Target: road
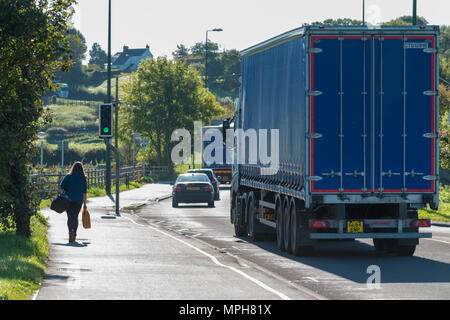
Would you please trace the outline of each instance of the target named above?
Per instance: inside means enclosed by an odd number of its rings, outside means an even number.
[[[203,205],[182,205],[178,208],[172,208],[170,199],[143,207],[130,217],[135,220],[140,220],[142,224],[165,233],[160,235],[177,238],[178,243],[190,246],[194,251],[198,247],[207,248],[214,253],[208,257],[214,261],[215,257],[233,273],[233,281],[240,277],[241,282],[235,289],[238,293],[221,290],[215,292],[214,298],[227,299],[230,295],[235,298],[258,299],[262,296],[269,299],[432,299],[450,299],[450,227],[432,226],[433,239],[421,239],[414,257],[400,257],[376,252],[370,240],[352,241],[327,241],[318,243],[313,257],[297,257],[278,251],[275,241],[253,242],[244,237],[235,237],[229,216],[229,189],[222,187],[221,200],[216,202],[215,208],[209,208]],[[366,283],[371,274],[369,266],[379,267],[381,284],[378,286]],[[190,298],[188,295],[179,298]]]

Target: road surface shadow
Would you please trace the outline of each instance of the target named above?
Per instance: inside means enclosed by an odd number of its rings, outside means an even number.
[[[89,242],[76,242],[72,243],[52,243],[52,245],[62,246],[71,247],[86,247],[91,243]]]
[[[400,257],[392,254],[376,252],[374,246],[358,241],[328,241],[320,242],[316,245],[314,253],[309,257],[299,257],[279,251],[276,242],[253,242],[245,237],[238,237],[263,249],[278,255],[347,279],[362,284],[366,283],[368,277],[367,268],[372,265],[379,266],[381,271],[381,279],[382,283],[423,283],[450,282],[450,264],[417,256],[407,257]]]
[[[185,208],[185,209],[202,208],[213,208],[215,207],[210,207],[206,204],[207,205],[196,205],[182,204],[184,205],[180,205],[176,208],[172,208],[175,209],[181,209]]]

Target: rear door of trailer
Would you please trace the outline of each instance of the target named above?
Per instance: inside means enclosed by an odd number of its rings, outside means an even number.
[[[310,84],[309,96],[310,112],[310,174],[312,178],[309,191],[313,194],[323,194],[375,192],[380,194],[399,193],[436,193],[437,118],[436,49],[436,38],[434,34],[401,33],[397,34],[364,34],[311,34],[308,40],[310,47],[310,64],[309,68]]]

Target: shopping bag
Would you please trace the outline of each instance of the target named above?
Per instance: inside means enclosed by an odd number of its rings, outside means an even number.
[[[87,209],[88,208],[84,208],[82,214],[82,223],[84,228],[86,229],[90,229],[91,227],[90,215]]]

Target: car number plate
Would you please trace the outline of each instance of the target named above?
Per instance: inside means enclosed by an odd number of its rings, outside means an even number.
[[[348,221],[347,224],[347,232],[350,233],[362,233],[363,231],[363,221]]]
[[[185,189],[192,191],[196,191],[200,190],[200,187],[188,187]]]

